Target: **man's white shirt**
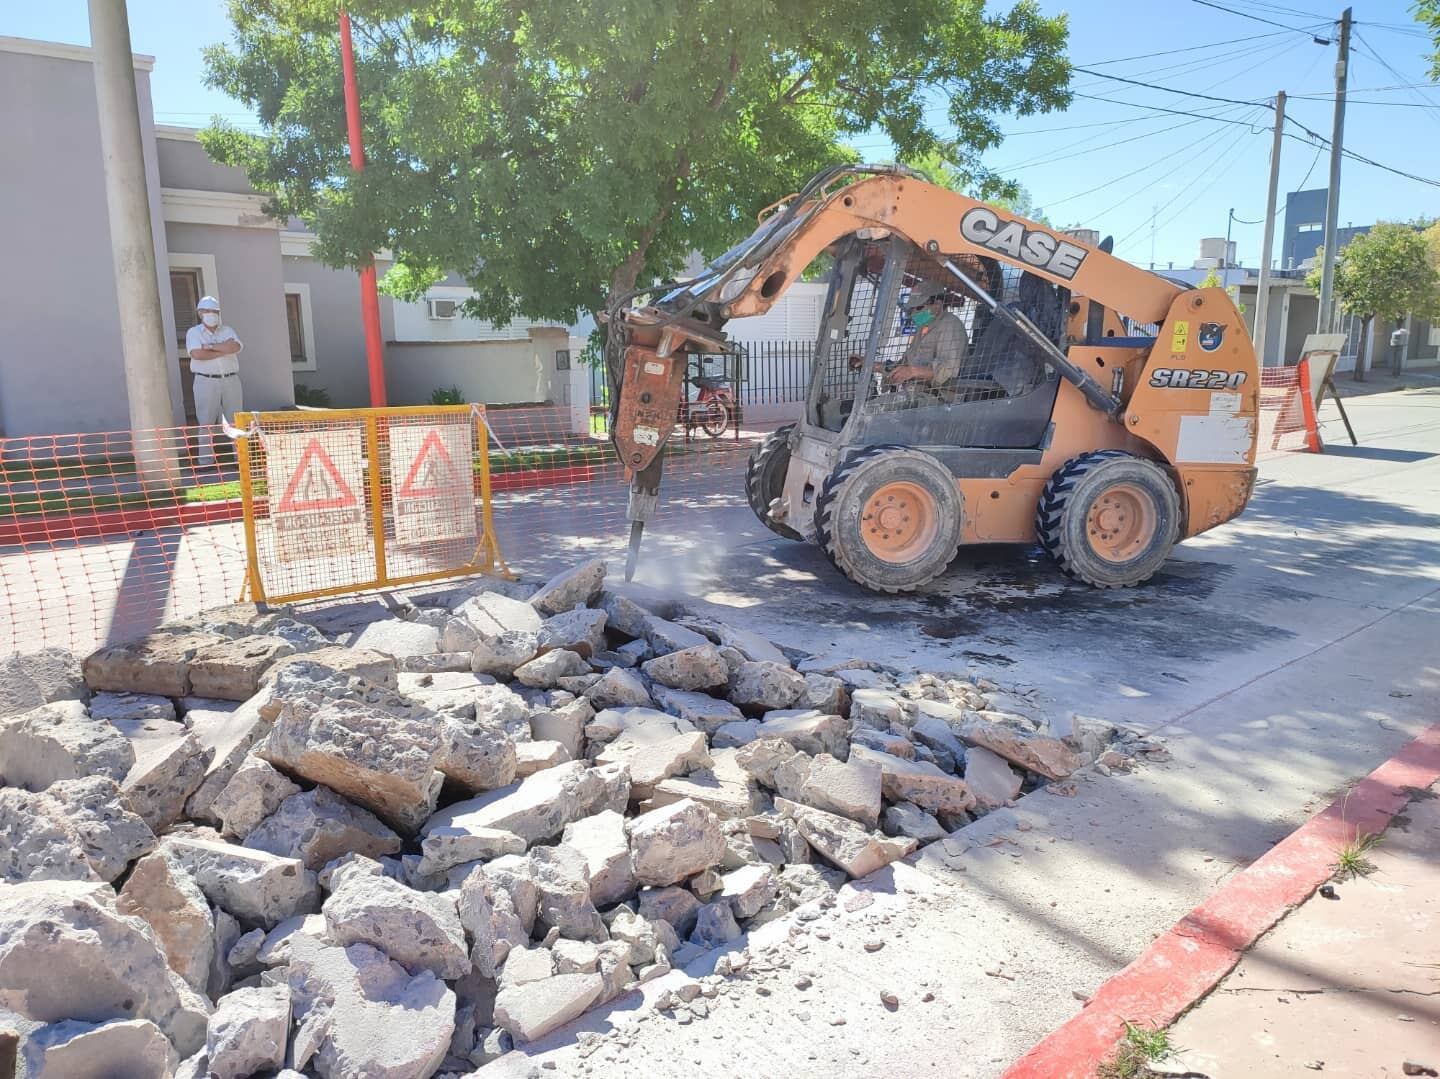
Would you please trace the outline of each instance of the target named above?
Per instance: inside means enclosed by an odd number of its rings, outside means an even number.
[[[186,351],[191,354],[191,371],[198,374],[213,375],[237,374],[239,370],[238,353],[220,356],[216,358],[205,360],[194,359],[193,354],[197,349],[212,348],[216,345],[231,340],[239,342],[238,336],[232,328],[223,324],[212,331],[201,323],[188,328],[186,335]]]

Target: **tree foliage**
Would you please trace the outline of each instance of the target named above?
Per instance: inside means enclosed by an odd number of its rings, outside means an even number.
[[[1340,249],[1335,270],[1333,289],[1336,301],[1342,310],[1366,319],[1377,317],[1384,321],[1392,321],[1412,313],[1423,317],[1440,312],[1440,279],[1425,233],[1410,224],[1381,222]],[[1307,277],[1307,285],[1319,291],[1324,254],[1323,248],[1316,252],[1316,266]]]
[[[716,254],[752,229],[757,211],[793,190],[820,168],[855,156],[845,145],[864,133],[883,133],[905,161],[938,152],[968,190],[1014,196],[1016,188],[984,167],[980,155],[1000,142],[999,116],[1047,111],[1068,104],[1065,16],[1043,16],[1035,0],[987,11],[983,0],[804,0],[635,0],[590,4],[553,0],[351,0],[368,167],[358,176],[348,166],[335,0],[230,0],[233,39],[206,52],[211,83],[255,109],[263,126],[258,137],[217,124],[201,136],[212,157],[244,167],[278,212],[300,214],[319,232],[318,254],[333,266],[360,266],[371,251],[389,247],[399,262],[387,277],[387,291],[414,298],[446,271],[457,270],[477,292],[474,314],[502,322],[518,314],[567,322],[602,305],[607,292],[675,273],[691,251]]]
[[[1434,44],[1434,51],[1429,59],[1431,64],[1429,74],[1432,81],[1440,81],[1440,0],[1416,0],[1413,9],[1416,19],[1429,30]]]

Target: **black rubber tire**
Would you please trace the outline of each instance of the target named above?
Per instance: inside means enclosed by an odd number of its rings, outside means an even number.
[[[1162,567],[1178,539],[1181,514],[1180,497],[1169,475],[1156,463],[1119,450],[1102,450],[1079,455],[1057,470],[1046,484],[1037,508],[1036,531],[1040,545],[1068,576],[1101,589],[1126,588],[1143,583]],[[1120,562],[1107,559],[1095,550],[1087,535],[1087,520],[1092,505],[1105,490],[1122,483],[1147,494],[1157,521],[1153,536],[1141,552]]]
[[[873,591],[891,593],[914,591],[942,575],[957,554],[963,509],[956,481],[946,466],[922,451],[896,446],[874,446],[853,453],[826,480],[816,501],[816,539],[834,565],[856,584]],[[864,542],[861,532],[863,510],[873,493],[885,484],[906,482],[923,488],[935,502],[936,533],[919,555],[900,564],[877,557]]]
[[[748,502],[756,517],[773,533],[790,540],[802,540],[803,536],[796,530],[771,518],[769,508],[771,502],[782,494],[790,459],[788,439],[795,425],[787,424],[770,433],[751,454],[747,466],[745,487]]]

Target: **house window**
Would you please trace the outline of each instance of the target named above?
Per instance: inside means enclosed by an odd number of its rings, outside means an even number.
[[[571,368],[571,351],[567,349],[555,351],[555,369],[558,371],[569,371]]]
[[[176,344],[183,354],[186,346],[185,340],[187,330],[199,322],[196,307],[201,297],[202,282],[200,269],[170,269],[170,280],[175,316]]]
[[[304,371],[316,371],[316,355],[313,317],[309,285],[287,283],[284,287],[286,316],[292,369]]]
[[[1296,226],[1296,231],[1300,233],[1304,233],[1320,231],[1323,227],[1323,223],[1303,223]]]
[[[428,308],[428,316],[431,320],[444,321],[453,320],[458,317],[460,304],[458,300],[432,298],[427,300]]]

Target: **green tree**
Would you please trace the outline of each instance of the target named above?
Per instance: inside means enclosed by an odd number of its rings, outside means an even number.
[[[1429,30],[1434,44],[1434,51],[1430,57],[1431,65],[1429,74],[1432,81],[1440,81],[1440,0],[1416,0],[1413,9],[1416,19]]]
[[[566,0],[351,0],[368,163],[361,176],[348,168],[335,0],[229,0],[233,39],[206,52],[209,81],[257,111],[263,132],[253,136],[218,123],[201,136],[212,158],[245,167],[256,186],[272,194],[271,212],[299,214],[319,232],[318,255],[333,266],[358,266],[381,247],[394,250],[399,265],[386,276],[387,292],[413,299],[446,270],[456,270],[477,291],[472,313],[501,323],[519,314],[565,322],[602,306],[607,295],[679,271],[688,252],[715,255],[753,228],[756,211],[793,190],[820,168],[856,156],[845,144],[863,133],[884,133],[904,161],[941,149],[968,189],[1013,196],[1015,187],[982,165],[981,154],[1001,142],[998,116],[1048,111],[1068,104],[1067,19],[1042,15],[1037,0],[987,10],[983,0],[919,0],[895,5],[863,0],[701,0],[579,4]]]
[[[1334,297],[1341,309],[1362,319],[1362,330],[1353,378],[1363,382],[1372,321],[1378,317],[1383,325],[1411,314],[1427,317],[1440,311],[1440,278],[1425,234],[1417,225],[1381,222],[1339,250],[1333,284]],[[1307,277],[1307,285],[1319,292],[1324,255],[1324,248],[1316,252],[1316,265]]]

